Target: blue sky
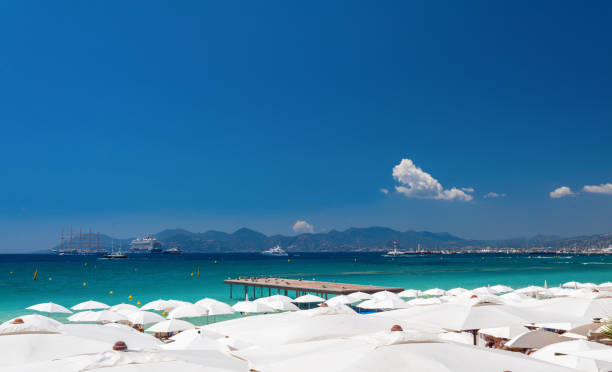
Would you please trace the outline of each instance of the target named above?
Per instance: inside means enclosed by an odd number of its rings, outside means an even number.
[[[403,229],[446,231],[468,238],[499,238],[545,234],[573,235],[612,232],[612,195],[581,189],[612,182],[612,31],[610,2],[530,1],[420,2],[258,2],[145,1],[29,2],[0,3],[0,170],[0,231],[3,251],[42,250],[57,241],[60,230],[72,224],[122,236],[137,236],[177,226],[201,232],[210,229],[232,231],[244,225],[266,233],[292,234],[295,221],[305,220],[315,231],[377,225]],[[576,194],[552,199],[549,193],[565,185]],[[483,198],[489,192],[507,195],[495,198]]]

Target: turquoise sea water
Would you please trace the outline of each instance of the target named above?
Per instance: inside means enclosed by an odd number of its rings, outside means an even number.
[[[380,285],[419,289],[438,287],[445,289],[461,286],[467,288],[499,284],[505,284],[516,288],[533,284],[555,286],[570,280],[599,283],[612,280],[612,256],[570,256],[484,255],[473,254],[412,256],[393,259],[370,253],[344,254],[299,254],[286,258],[268,257],[252,254],[227,254],[221,255],[199,254],[133,256],[124,260],[106,260],[80,256],[64,257],[49,255],[0,255],[0,321],[29,312],[22,309],[36,303],[52,301],[68,307],[91,298],[111,305],[123,302],[136,304],[139,300],[142,304],[160,298],[196,301],[207,296],[230,303],[236,302],[243,292],[242,288],[234,288],[234,300],[229,299],[229,286],[223,284],[224,278],[242,276],[277,275],[308,280],[336,281],[346,283]],[[36,268],[38,272],[37,281],[32,280]],[[201,273],[197,277],[198,266]]]

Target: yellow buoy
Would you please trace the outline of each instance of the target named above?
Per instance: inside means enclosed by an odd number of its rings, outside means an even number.
[[[162,316],[166,316],[168,314],[165,312],[166,311],[162,312]]]
[[[12,271],[11,270],[10,275],[13,275],[15,273]]]
[[[133,296],[131,295],[129,295],[128,298],[130,301],[132,300]]]
[[[111,289],[109,292],[110,295],[113,295],[114,293]]]
[[[141,303],[139,300],[137,303],[137,306],[140,306],[141,304]]]
[[[51,281],[52,279],[50,276],[48,280]]]
[[[217,264],[217,260],[214,260],[214,264]]]
[[[88,264],[86,261],[84,264],[85,268]]]
[[[289,260],[288,258],[287,262],[291,262],[290,258]]]
[[[88,284],[85,282],[83,282],[83,286],[86,286]]]

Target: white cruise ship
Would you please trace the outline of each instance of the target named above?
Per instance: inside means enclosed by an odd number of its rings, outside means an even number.
[[[141,238],[133,240],[130,244],[130,252],[135,253],[162,253],[162,244],[156,239],[148,236],[145,238]]]
[[[288,253],[279,246],[281,245],[276,245],[276,246],[268,250],[261,252],[261,254],[269,256],[288,256]]]

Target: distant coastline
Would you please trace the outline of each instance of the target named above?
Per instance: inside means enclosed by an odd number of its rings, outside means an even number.
[[[490,252],[512,250],[519,252],[538,251],[554,253],[559,251],[581,253],[596,252],[605,253],[605,249],[612,246],[612,234],[602,234],[567,238],[540,235],[529,238],[519,238],[495,240],[480,240],[464,239],[448,233],[436,233],[425,231],[399,231],[383,227],[370,227],[366,228],[352,228],[342,231],[333,230],[325,233],[306,233],[293,236],[275,235],[269,236],[247,228],[242,228],[232,233],[228,233],[212,230],[202,233],[196,233],[182,229],[166,229],[152,236],[159,240],[165,248],[177,247],[188,253],[258,253],[278,244],[289,252],[384,252],[392,249],[394,240],[403,251],[414,251],[419,247],[425,251],[449,252],[458,251]],[[114,239],[114,244],[121,243],[126,248],[134,238],[122,239],[112,238],[106,235],[101,235],[102,245],[109,249]],[[40,250],[26,253],[51,253],[50,250]]]

